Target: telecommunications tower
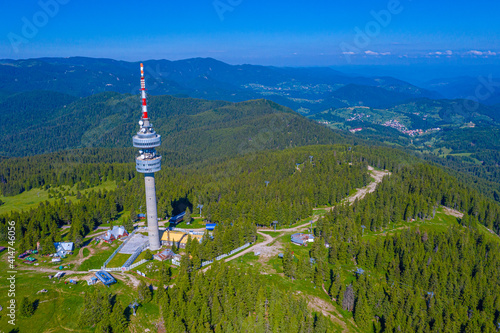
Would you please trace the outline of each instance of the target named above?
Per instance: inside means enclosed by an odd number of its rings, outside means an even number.
[[[157,214],[157,208],[154,173],[161,170],[161,157],[156,152],[155,147],[161,146],[161,136],[154,131],[153,126],[150,122],[148,117],[144,74],[143,65],[141,62],[141,86],[142,108],[142,116],[139,122],[140,129],[133,138],[133,146],[140,149],[139,154],[136,158],[136,169],[139,173],[143,173],[145,177],[145,189],[147,213],[147,220],[149,241],[151,250],[158,250],[160,247],[160,243]]]

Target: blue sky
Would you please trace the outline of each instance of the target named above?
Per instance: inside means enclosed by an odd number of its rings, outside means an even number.
[[[234,64],[248,63],[270,65],[304,66],[426,63],[479,64],[497,63],[500,59],[500,24],[498,20],[500,2],[489,0],[464,1],[386,0],[361,0],[357,1],[341,0],[291,1],[229,0],[178,1],[168,0],[108,1],[84,0],[43,0],[39,1],[11,1],[2,4],[0,16],[0,58],[26,58],[50,56],[85,56],[132,60],[157,59],[182,59],[192,57],[211,57]]]

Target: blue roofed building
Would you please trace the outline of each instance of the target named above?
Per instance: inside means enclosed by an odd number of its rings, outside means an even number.
[[[355,273],[360,275],[364,274],[364,270],[361,268],[357,268],[357,271],[356,269]]]
[[[169,221],[169,223],[174,223],[176,224],[180,222],[184,219],[185,213],[186,212],[183,212],[179,214],[171,217]]]
[[[206,230],[211,231],[213,231],[217,225],[216,223],[208,223],[210,224],[206,224]]]
[[[296,233],[291,235],[291,239],[292,243],[299,245],[305,246],[310,242],[314,242],[314,235],[310,234],[309,234]]]
[[[54,245],[56,249],[56,256],[62,257],[63,258],[67,255],[71,254],[73,252],[74,248],[74,243],[72,242],[54,242]]]
[[[116,283],[116,281],[113,276],[109,273],[105,271],[99,271],[95,273],[96,277],[106,286],[111,284]]]

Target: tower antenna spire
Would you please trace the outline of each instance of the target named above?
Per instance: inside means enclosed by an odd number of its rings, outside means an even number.
[[[145,85],[144,70],[143,63],[140,64],[141,74],[141,88],[142,108],[142,118],[144,119],[148,119],[147,107],[146,92]]]

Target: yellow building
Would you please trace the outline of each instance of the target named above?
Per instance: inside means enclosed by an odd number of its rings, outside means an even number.
[[[161,240],[163,245],[171,246],[174,241],[178,247],[184,248],[186,245],[188,238],[188,236],[190,236],[192,240],[196,240],[200,243],[204,235],[197,235],[189,234],[184,232],[176,231],[170,231],[166,230],[163,234]]]

